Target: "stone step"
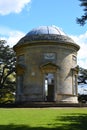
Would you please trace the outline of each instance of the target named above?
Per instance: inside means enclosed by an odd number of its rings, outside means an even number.
[[[32,107],[36,108],[40,108],[39,107],[41,108],[50,107],[87,107],[87,104],[81,103],[73,103],[75,104],[69,103],[63,103],[49,102],[27,102],[25,103],[17,104],[17,107],[27,107],[34,108]]]
[[[27,103],[23,102],[25,103],[22,102],[20,103],[14,103],[4,104],[0,104],[0,108],[41,108],[54,107],[58,108],[61,107],[87,107],[87,104],[83,103],[73,103],[75,104],[71,103],[65,103],[51,102],[25,102]]]

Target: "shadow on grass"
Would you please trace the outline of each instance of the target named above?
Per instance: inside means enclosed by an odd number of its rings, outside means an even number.
[[[31,127],[24,125],[17,125],[12,124],[8,125],[0,125],[0,130],[57,130],[55,128],[51,128],[41,127]]]
[[[51,123],[47,124],[47,127],[44,126],[43,128],[43,126],[39,127],[38,126],[36,127],[25,125],[17,125],[13,124],[5,125],[0,125],[0,130],[87,130],[87,114],[81,114],[77,113],[75,114],[76,113],[72,114],[65,116],[67,115],[62,115],[56,118],[53,122],[54,123]]]
[[[62,115],[61,117],[57,117],[56,119],[56,123],[54,124],[55,128],[57,128],[58,129],[59,128],[59,129],[59,130],[87,130],[87,114],[75,113],[77,114],[73,113],[75,114],[72,113],[72,114],[66,116],[65,114],[64,116]],[[59,127],[59,124],[58,125],[57,121],[60,121],[60,128]]]

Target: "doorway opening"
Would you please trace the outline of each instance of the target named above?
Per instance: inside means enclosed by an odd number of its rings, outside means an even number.
[[[54,101],[55,95],[55,89],[54,78],[54,74],[52,73],[46,73],[45,76],[45,101]]]

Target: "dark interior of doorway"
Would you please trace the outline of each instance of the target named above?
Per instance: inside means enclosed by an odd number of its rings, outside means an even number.
[[[52,73],[48,73],[46,74],[45,75],[45,101],[49,102],[53,102],[54,100],[54,86],[55,88],[54,81],[54,74]]]

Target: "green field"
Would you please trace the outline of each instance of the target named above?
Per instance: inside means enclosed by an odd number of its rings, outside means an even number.
[[[11,109],[7,108],[7,109],[1,108],[0,111],[0,130],[87,130],[87,109],[85,108],[13,108]]]

